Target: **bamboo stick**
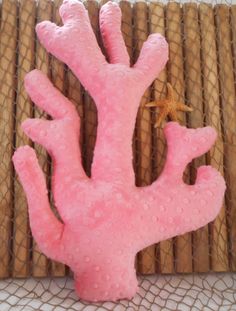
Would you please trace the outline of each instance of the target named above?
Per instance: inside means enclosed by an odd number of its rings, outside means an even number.
[[[95,32],[96,32],[96,35],[102,52],[105,56],[107,60],[109,59],[107,53],[106,48],[104,46],[102,38],[100,31],[100,27],[98,25]],[[98,3],[98,8],[100,12],[101,7],[105,4],[111,0],[99,0]],[[96,0],[89,0],[91,1],[95,1],[96,3]]]
[[[2,4],[0,42],[0,117],[1,115],[0,130],[1,145],[0,152],[0,202],[1,206],[0,213],[0,265],[0,278],[9,277],[10,275],[9,267],[10,261],[10,242],[12,222],[11,221],[13,206],[13,198],[12,194],[13,186],[13,171],[11,159],[13,150],[14,112],[15,86],[16,88],[15,73],[17,34],[17,0],[3,0]]]
[[[181,102],[185,102],[185,89],[184,72],[184,68],[183,41],[183,37],[181,28],[182,16],[181,7],[177,4],[169,4],[167,10],[167,36],[170,41],[170,58],[169,75],[169,79],[174,88],[177,94],[177,99]],[[192,242],[191,233],[188,233],[177,237],[176,236],[175,243],[176,270],[176,271],[182,273],[192,272]],[[181,124],[186,125],[187,123],[186,115],[183,113],[179,114],[179,119]],[[184,176],[185,182],[189,182],[190,176],[190,172],[188,168],[187,168]]]
[[[231,210],[231,213],[228,214],[230,221],[227,222],[230,224],[230,254],[229,254],[231,261],[231,268],[234,272],[236,269],[236,238],[235,240],[236,234],[236,228],[235,230],[236,224],[236,211],[234,206],[234,208],[232,206]],[[231,8],[231,21],[232,41],[233,54],[234,66],[234,85],[236,85],[236,5],[232,5]],[[232,217],[232,219],[231,219],[231,215]]]
[[[82,123],[83,119],[83,114],[82,95],[82,87],[79,81],[70,69],[68,69],[67,72],[67,82],[66,95],[69,100],[74,104],[79,115]],[[81,133],[80,136],[80,142],[82,146],[83,144],[83,133]],[[83,130],[81,127],[81,131]]]
[[[213,8],[209,5],[205,4],[201,4],[199,8],[200,25],[201,33],[201,42],[202,64],[203,86],[204,104],[206,120],[206,124],[214,127],[218,133],[218,137],[214,146],[207,155],[207,163],[210,164],[218,170],[224,175],[223,162],[223,157],[224,151],[221,126],[221,122],[219,92],[216,45],[215,38],[215,30]],[[226,223],[225,208],[225,204],[223,204],[221,212],[210,228],[211,228],[211,270],[216,271],[226,271],[228,268],[228,249]]]
[[[127,50],[129,54],[131,63],[132,63],[133,45],[132,23],[132,10],[131,3],[127,1],[121,0],[119,4],[122,14],[122,20],[121,29],[122,33],[126,46]]]
[[[232,44],[233,52],[234,68],[234,72],[236,72],[236,5],[232,5],[231,8],[230,15],[230,19],[231,23],[230,23],[232,34]],[[235,79],[235,84],[236,82],[236,77]]]
[[[183,5],[184,35],[185,38],[184,43],[185,65],[185,78],[187,103],[194,109],[188,116],[188,123],[191,128],[203,127],[204,123],[204,116],[202,92],[201,70],[200,43],[200,33],[198,23],[198,8],[196,3],[189,3]],[[201,272],[205,272],[209,270],[209,256],[208,233],[208,226],[195,231],[192,236],[193,238],[193,251],[194,271]],[[184,253],[188,254],[188,259],[184,263],[183,258],[179,258],[179,262],[181,266],[180,272],[192,272],[192,263],[191,256],[192,258],[191,235],[188,233],[189,242],[187,248],[184,249]],[[199,158],[193,160],[190,169],[190,179],[191,183],[194,183],[196,176],[197,167],[206,164],[206,157],[204,155]],[[179,253],[181,257],[181,248]],[[186,269],[183,267],[186,265]]]
[[[65,94],[65,65],[60,61],[54,57],[52,55],[51,62],[51,73],[52,81],[55,87]],[[51,272],[53,276],[64,276],[66,272],[65,265],[61,263],[52,260],[51,265]],[[52,19],[57,25],[61,25],[62,24],[61,19],[59,15],[59,9],[62,3],[62,0],[55,0],[53,3],[53,14]]]
[[[34,239],[33,242],[33,251],[32,260],[33,262],[32,273],[34,277],[43,277],[48,275],[48,267],[49,263],[47,258],[39,249]],[[49,55],[37,39],[36,44],[36,55],[35,64],[36,68],[40,70],[49,76],[50,72],[49,63]],[[41,146],[35,143],[34,147],[41,167],[43,171],[46,176],[47,184],[49,184],[49,179],[50,169],[49,158],[47,153],[45,149]],[[41,0],[38,2],[37,13],[37,23],[46,20],[51,20],[52,16],[52,4],[51,0]],[[48,118],[47,114],[43,112],[36,106],[34,108],[34,118],[43,118],[47,119]]]
[[[233,69],[233,60],[231,48],[231,32],[229,20],[230,16],[229,7],[225,5],[217,5],[215,8],[216,35],[217,42],[219,75],[221,107],[222,113],[224,140],[224,163],[226,168],[225,175],[227,183],[226,202],[229,215],[228,214],[229,232],[229,240],[231,256],[231,269],[235,271],[236,269],[236,241],[235,237],[236,233],[236,167],[235,156],[236,130],[235,126],[236,122],[236,113],[235,106],[236,100]],[[215,250],[217,256],[222,256],[222,252],[225,254],[224,250],[226,241],[224,208],[222,209],[213,229],[213,240],[220,241]],[[227,263],[224,256],[223,260],[217,260],[214,264],[216,269],[221,271],[227,270]]]
[[[121,29],[122,33],[125,44],[130,58],[130,66],[132,66],[134,62],[133,57],[133,27],[132,23],[133,13],[132,7],[130,2],[125,0],[123,0],[119,2],[119,4],[122,14]],[[132,147],[133,151],[133,165],[135,161],[135,159],[134,161],[136,151],[135,148],[135,135],[133,135]]]
[[[102,6],[111,0],[101,0],[99,1],[99,6],[101,7]],[[95,1],[97,1],[95,0]],[[90,0],[91,1],[91,0]],[[92,1],[93,1],[93,0]]]
[[[17,88],[16,111],[16,147],[30,144],[30,139],[22,132],[21,125],[22,121],[28,117],[32,117],[32,105],[25,91],[23,81],[25,74],[29,72],[34,66],[34,34],[36,7],[35,1],[31,0],[22,0],[19,4],[19,39],[18,43],[19,47],[18,56],[18,69],[17,73],[18,77]],[[14,225],[13,258],[13,277],[26,277],[29,272],[30,240],[30,233],[28,221],[28,215],[26,198],[17,177],[14,182]]]
[[[167,40],[169,44],[169,52],[168,75],[168,80],[172,85],[176,93],[177,99],[179,101],[184,101],[184,81],[183,54],[183,46],[181,32],[181,8],[179,3],[168,3],[166,7],[166,32]],[[161,262],[164,262],[163,267],[163,273],[173,273],[174,269],[174,259],[173,240],[170,240],[160,243],[160,250]],[[188,249],[188,254],[189,252],[189,245],[191,242],[191,237],[189,234],[185,234],[176,238],[176,245],[175,249],[176,255],[176,269],[181,271],[185,268],[181,264],[181,260],[188,262],[189,254],[186,257],[184,248]],[[186,119],[183,113],[179,115],[180,117],[180,121],[182,124],[186,124]],[[188,267],[189,270],[189,264]]]
[[[150,33],[159,33],[165,36],[165,20],[164,3],[154,1],[150,3],[149,8]],[[153,129],[155,132],[155,144],[156,142],[155,151],[155,157],[154,162],[155,160],[154,170],[155,168],[154,177],[155,179],[159,176],[163,168],[165,160],[165,153],[166,145],[162,127],[161,128]],[[153,84],[154,88],[153,90],[154,100],[158,101],[158,100],[166,98],[166,94],[167,72],[167,68],[162,70]]]
[[[136,132],[137,142],[136,146],[138,154],[137,157],[138,161],[137,182],[137,186],[146,186],[151,184],[152,170],[152,163],[151,159],[152,153],[152,144],[151,121],[151,115],[149,109],[144,106],[149,101],[151,93],[151,89],[149,88],[142,97],[140,105],[138,112],[136,126]],[[146,2],[139,1],[134,4],[134,36],[135,48],[134,55],[136,60],[144,42],[147,38],[148,34],[148,7]],[[155,273],[155,244],[146,248],[139,253],[138,261],[139,259],[139,272],[144,274],[148,274]]]
[[[84,142],[86,150],[85,170],[88,176],[91,176],[91,166],[93,159],[94,148],[96,140],[97,120],[97,110],[94,101],[88,93],[84,93]],[[85,4],[86,8],[87,8],[90,19],[91,24],[97,39],[99,39],[99,17],[98,19],[99,10],[98,3],[92,0],[90,1],[86,1]]]
[[[67,69],[66,82],[67,85],[66,90],[66,95],[69,100],[74,104],[78,113],[80,117],[80,137],[78,138],[78,142],[80,145],[81,155],[81,159],[83,163],[83,149],[84,145],[83,138],[83,120],[84,116],[83,97],[83,91],[82,86],[77,78],[69,68]]]
[[[158,178],[164,166],[165,160],[166,147],[166,143],[163,132],[163,124],[160,128],[152,129],[154,136],[153,146],[154,150],[153,169],[153,180]],[[150,33],[159,33],[165,36],[165,19],[164,4],[159,2],[154,1],[149,4],[149,11]],[[154,82],[153,87],[153,94],[154,100],[158,100],[162,99],[166,97],[167,68],[165,68],[159,75]],[[157,258],[156,269],[159,273],[165,271],[165,260],[163,257],[163,251],[160,257],[160,250],[162,245],[162,251],[165,246],[169,247],[168,242],[165,241],[157,244],[156,249],[156,256]],[[152,121],[155,123],[156,119]]]

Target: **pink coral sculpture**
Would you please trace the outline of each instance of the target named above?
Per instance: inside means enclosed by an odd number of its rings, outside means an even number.
[[[30,222],[33,235],[42,251],[52,259],[66,263],[74,272],[76,291],[81,298],[92,301],[132,298],[137,290],[137,281],[134,263],[136,253],[151,244],[202,227],[215,218],[220,209],[225,189],[224,180],[216,170],[209,166],[203,166],[198,169],[195,185],[188,185],[183,182],[182,177],[186,165],[194,158],[206,153],[216,140],[216,133],[212,128],[188,129],[173,122],[168,123],[164,130],[168,146],[168,152],[165,167],[160,177],[151,186],[139,188],[134,185],[134,173],[132,167],[132,138],[138,106],[143,93],[167,62],[168,46],[162,35],[152,34],[144,44],[138,60],[134,66],[130,68],[128,55],[120,31],[120,20],[121,14],[117,4],[109,2],[100,10],[100,27],[105,46],[110,58],[110,64],[106,61],[98,46],[91,28],[87,12],[82,4],[74,0],[65,0],[59,11],[65,26],[59,27],[49,22],[42,22],[37,27],[38,36],[46,49],[68,65],[74,72],[95,100],[98,111],[98,130],[91,178],[87,177],[82,168],[79,141],[80,120],[74,106],[59,91],[55,89],[47,77],[37,70],[30,72],[25,79],[25,87],[33,102],[52,116],[53,120],[28,119],[22,125],[24,132],[34,141],[44,146],[50,154],[54,163],[53,178],[53,190],[55,205],[63,222],[57,219],[50,208],[45,180],[33,149],[26,146],[17,149],[13,157],[14,164],[27,196]]]

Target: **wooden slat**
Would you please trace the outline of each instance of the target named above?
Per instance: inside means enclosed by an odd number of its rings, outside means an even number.
[[[48,275],[48,267],[49,263],[46,256],[40,251],[35,241],[33,240],[32,268],[32,275],[35,277],[42,277]],[[38,39],[36,44],[35,67],[43,72],[49,76],[50,72],[49,67],[49,55],[40,43]],[[46,20],[51,20],[52,14],[52,0],[41,0],[38,2],[37,13],[37,23]],[[50,167],[48,155],[46,149],[36,143],[34,147],[41,167],[46,176],[49,176],[50,172]],[[49,119],[46,113],[42,111],[36,106],[34,108],[34,117],[38,118],[42,118]],[[47,178],[47,184],[49,184],[49,178]]]
[[[96,27],[96,31],[95,31],[98,38],[98,41],[102,52],[105,56],[108,61],[108,58],[107,51],[103,43],[102,37],[100,31],[100,27],[98,27],[100,26]],[[100,10],[100,8],[105,4],[111,0],[98,0],[100,1],[94,0],[86,0],[89,1],[93,1],[98,2],[99,12]]]
[[[83,110],[82,99],[82,87],[79,81],[75,76],[72,71],[68,68],[67,73],[66,81],[67,79],[66,97],[74,104],[79,115],[82,123],[83,119],[83,114],[84,114]],[[83,144],[83,132],[81,132],[80,136],[80,140],[82,146]],[[83,130],[81,127],[81,131]]]
[[[88,176],[91,176],[91,164],[92,164],[94,148],[96,140],[97,120],[97,110],[94,101],[88,93],[84,93],[84,142],[86,150],[85,153],[86,158],[85,165],[86,172]],[[85,5],[88,11],[92,27],[97,38],[99,38],[99,21],[98,16],[99,10],[98,3],[92,0],[87,2],[86,0]]]
[[[101,0],[99,1],[99,5],[100,7],[102,6],[111,0]],[[91,0],[88,0],[88,1],[91,1]],[[92,0],[93,2],[94,0]],[[97,1],[95,0],[95,1]]]
[[[55,87],[59,89],[64,95],[65,93],[65,65],[60,61],[54,57],[52,55],[51,62],[51,75],[52,81]],[[54,276],[64,276],[66,271],[65,267],[66,266],[61,263],[54,261],[52,261],[51,266],[51,274]],[[57,25],[61,25],[62,24],[61,19],[59,15],[59,9],[63,1],[61,0],[55,0],[53,4],[53,14],[52,19]]]
[[[214,146],[210,151],[207,157],[207,163],[210,164],[218,170],[224,175],[223,162],[224,149],[223,145],[221,123],[219,92],[217,61],[217,55],[215,37],[215,30],[213,8],[209,5],[205,4],[201,4],[199,8],[200,25],[201,35],[202,72],[203,82],[204,106],[206,120],[206,124],[214,127],[218,133],[218,137]],[[211,227],[211,270],[216,271],[226,271],[228,268],[228,249],[226,225],[225,208],[224,203],[221,212]]]
[[[230,17],[231,24],[232,38],[233,55],[234,65],[234,75],[236,72],[236,5],[232,5],[231,8],[231,19]],[[236,78],[235,76],[234,82],[236,85]]]
[[[18,61],[17,76],[18,74],[16,107],[16,147],[30,144],[30,140],[23,132],[21,128],[21,123],[28,117],[32,117],[32,105],[25,91],[23,82],[25,74],[29,72],[34,67],[34,34],[36,7],[35,1],[31,0],[22,0],[19,5],[19,22]],[[28,215],[26,198],[23,189],[17,177],[14,183],[14,232],[13,255],[13,275],[16,277],[26,277],[29,272],[30,240],[30,234],[28,220]]]
[[[162,127],[155,129],[153,127],[154,137],[153,147],[154,149],[154,162],[152,175],[154,180],[159,176],[164,166],[165,160],[166,147],[166,143],[163,132],[163,127],[164,123],[163,121]],[[164,4],[160,2],[152,1],[149,6],[149,11],[150,33],[159,33],[165,36],[165,19]],[[156,101],[165,98],[166,96],[167,69],[165,68],[158,76],[158,78],[154,81],[153,86],[153,97]],[[163,261],[163,251],[162,253],[162,257],[160,257],[160,246],[164,247],[164,246],[170,242],[163,242],[156,245],[156,258],[157,256],[156,270],[159,272],[163,272],[165,269],[165,261]],[[156,114],[155,112],[153,123],[154,124],[156,120]]]
[[[189,3],[183,5],[184,35],[185,73],[186,96],[187,104],[191,106],[194,110],[187,116],[189,127],[194,128],[203,127],[204,123],[202,89],[201,73],[200,42],[200,34],[198,22],[198,8],[196,3]],[[205,227],[198,230],[193,233],[193,247],[194,271],[205,272],[209,270],[209,256],[208,233],[208,226]],[[179,272],[192,272],[192,247],[191,234],[186,234],[186,246],[183,240],[182,251],[180,247],[179,255],[180,255],[178,262],[181,268],[176,270]],[[191,165],[190,172],[190,179],[191,183],[194,183],[196,176],[196,168],[206,164],[206,158],[204,154],[201,158],[195,159]]]
[[[69,68],[67,70],[66,80],[67,84],[66,91],[66,97],[74,104],[79,115],[81,124],[80,127],[80,137],[78,137],[78,143],[80,144],[81,152],[81,158],[83,154],[83,127],[84,110],[83,103],[83,91],[82,86],[77,78]]]
[[[122,20],[121,29],[122,33],[126,46],[127,50],[129,54],[131,63],[132,63],[133,53],[133,42],[132,23],[132,10],[131,3],[123,0],[119,2],[119,5],[121,10],[122,16]]]
[[[169,76],[169,80],[174,88],[176,93],[177,99],[178,101],[183,102],[185,101],[185,83],[184,79],[183,46],[183,37],[181,28],[182,16],[180,5],[176,3],[177,4],[169,4],[167,10],[167,37],[169,41],[170,47],[170,57]],[[176,267],[176,271],[181,273],[186,272],[192,272],[192,244],[191,235],[192,234],[189,233],[179,236],[175,239],[175,247]],[[179,120],[182,125],[187,125],[186,117],[185,113],[179,113]],[[184,176],[185,182],[189,182],[190,174],[189,170],[187,169]]]
[[[228,222],[230,226],[230,260],[231,258],[230,266],[235,272],[236,270],[236,208],[234,207],[235,208],[232,207],[230,212],[229,217],[232,220]],[[233,54],[234,66],[234,80],[235,90],[236,88],[236,5],[232,5],[231,8],[231,21],[232,41]],[[235,173],[235,169],[234,167],[234,171]]]
[[[151,117],[150,110],[144,106],[150,100],[151,90],[152,89],[148,89],[143,96],[141,100],[140,106],[138,112],[136,125],[137,149],[138,170],[137,177],[137,186],[145,186],[150,184],[152,175],[151,158],[152,145],[151,122]],[[147,38],[148,34],[148,7],[146,2],[141,1],[134,4],[134,12],[133,16],[134,20],[134,40],[135,48],[134,54],[135,61],[139,54],[143,44]],[[139,253],[139,272],[146,274],[155,273],[155,245],[147,247],[147,248]]]
[[[231,269],[235,271],[236,269],[236,182],[235,184],[236,176],[236,169],[235,154],[236,150],[235,146],[236,140],[236,111],[235,106],[236,100],[233,69],[233,60],[231,48],[231,32],[229,18],[229,7],[225,5],[217,5],[215,9],[216,32],[217,36],[217,45],[219,65],[218,63],[219,71],[220,93],[221,106],[223,118],[224,144],[224,153],[225,175],[227,182],[226,202],[229,213],[228,219],[230,235],[229,239],[231,254]],[[224,250],[224,241],[226,237],[222,236],[222,231],[221,227],[225,228],[224,212],[223,208],[213,231],[213,240],[219,240],[219,244],[216,248],[217,256],[222,256],[222,250]],[[221,266],[219,261],[215,262],[215,266],[219,271],[226,269],[225,265]]]
[[[1,206],[0,219],[0,278],[8,277],[10,274],[9,268],[10,260],[10,246],[11,224],[11,217],[13,205],[12,189],[13,187],[13,172],[11,158],[13,150],[14,105],[15,89],[15,71],[17,35],[17,1],[13,0],[3,0],[2,5],[0,43],[0,138],[1,142],[0,155],[0,202]]]
[[[169,44],[169,52],[168,75],[168,80],[172,85],[176,93],[177,98],[180,102],[184,100],[184,88],[183,65],[183,60],[181,28],[181,9],[179,3],[168,3],[166,7],[166,34],[167,40]],[[169,240],[160,243],[160,252],[161,272],[166,273],[174,273],[174,259],[173,240]],[[176,248],[175,248],[177,260],[177,268],[180,263],[181,252],[183,252],[183,247],[189,239],[188,234],[180,237],[176,238]],[[181,124],[186,122],[184,114],[180,115],[181,119]]]

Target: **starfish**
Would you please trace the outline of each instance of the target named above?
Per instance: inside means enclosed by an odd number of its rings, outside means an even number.
[[[193,111],[193,109],[182,103],[177,101],[175,97],[173,88],[171,84],[167,82],[167,98],[161,100],[149,102],[146,106],[147,107],[157,107],[161,109],[159,116],[154,126],[156,128],[160,126],[163,120],[168,116],[169,116],[172,121],[178,121],[177,111],[189,112]]]

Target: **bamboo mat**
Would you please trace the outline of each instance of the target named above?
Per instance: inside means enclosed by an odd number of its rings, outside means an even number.
[[[227,192],[220,214],[214,222],[194,232],[185,234],[149,247],[138,254],[136,264],[139,272],[143,274],[164,273],[183,273],[217,271],[236,271],[236,101],[235,87],[236,77],[236,6],[198,4],[192,3],[181,4],[172,2],[165,5],[156,1],[145,2],[139,1],[133,4],[127,1],[119,1],[122,12],[122,31],[132,64],[136,61],[143,44],[150,33],[162,33],[166,37],[169,44],[169,61],[166,67],[145,93],[141,101],[134,130],[133,149],[134,159],[133,164],[136,175],[136,186],[146,186],[153,182],[161,172],[165,161],[166,148],[162,128],[155,129],[154,125],[157,111],[143,107],[148,101],[165,97],[167,80],[171,83],[179,100],[194,108],[194,113],[180,115],[181,123],[193,128],[211,125],[218,130],[218,138],[216,144],[208,154],[194,160],[185,171],[184,180],[188,183],[194,183],[196,170],[199,165],[210,164],[218,169],[227,180]],[[28,117],[48,118],[48,116],[30,103],[23,86],[24,75],[32,69],[37,68],[48,74],[55,86],[74,103],[82,119],[80,143],[82,151],[83,165],[88,175],[91,176],[91,166],[96,138],[97,114],[96,107],[93,101],[73,74],[65,65],[47,53],[37,40],[34,29],[37,22],[48,19],[61,24],[58,11],[61,1],[40,0],[36,3],[32,0],[3,0],[1,4],[0,35],[0,278],[11,277],[26,277],[32,275],[38,277],[51,276],[63,276],[70,273],[68,268],[61,264],[47,259],[39,250],[30,233],[26,200],[20,184],[14,172],[11,161],[11,157],[16,147],[25,144],[34,146],[47,179],[49,190],[51,186],[51,161],[44,149],[38,145],[33,145],[20,129],[21,122]],[[98,15],[100,6],[107,1],[98,2],[91,0],[84,3],[88,10],[92,25],[99,43],[102,46],[98,25]],[[54,199],[50,193],[52,205]]]

